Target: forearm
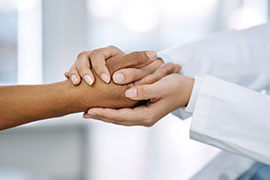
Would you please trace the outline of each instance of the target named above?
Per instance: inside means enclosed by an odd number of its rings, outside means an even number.
[[[78,86],[73,86],[68,80],[52,84],[44,85],[14,86],[10,86],[0,87],[0,97],[1,101],[0,108],[0,130],[5,129],[27,123],[43,119],[62,116],[73,113],[86,111],[88,109],[92,107],[109,107],[113,108],[126,107],[132,107],[137,102],[128,99],[124,97],[124,91],[131,85],[115,85],[114,83],[106,84],[97,79],[92,88],[83,82]]]
[[[75,112],[83,111],[85,107],[83,107],[77,103],[75,103],[75,96],[74,89],[71,84],[67,80],[62,82],[45,85],[16,86],[12,86],[0,87],[0,99],[1,97],[0,111],[1,116],[0,123],[0,129],[4,129],[37,120],[53,117],[63,116],[64,115]]]

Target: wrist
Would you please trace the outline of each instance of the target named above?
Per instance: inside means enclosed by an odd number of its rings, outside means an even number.
[[[179,104],[178,106],[180,107],[184,107],[188,105],[192,92],[192,91],[194,84],[195,79],[193,78],[188,77],[180,75],[179,76],[180,80],[179,84],[180,86],[178,93],[178,97],[180,98],[179,100]]]
[[[117,85],[112,82],[111,81],[108,85],[103,82],[95,75],[96,79],[95,83],[90,87],[89,85],[82,81],[80,85],[75,87],[76,86],[71,87],[70,93],[71,101],[71,106],[73,111],[78,112],[85,111],[92,107],[116,108],[125,107],[133,107],[137,102],[138,101],[131,100],[125,97],[125,90],[127,90],[133,84],[123,85]]]
[[[97,91],[94,84],[91,87],[83,81],[77,86],[72,85],[69,81],[66,81],[68,90],[67,97],[68,95],[68,102],[71,113],[82,112],[87,110],[91,107],[94,107],[97,102],[98,102]]]
[[[188,104],[190,100],[192,94],[192,90],[194,86],[195,79],[194,78],[186,77],[186,81],[185,79],[186,83],[185,96],[184,106],[186,107]]]
[[[68,80],[66,80],[55,84],[58,88],[59,96],[62,97],[62,107],[64,108],[65,114],[80,112],[84,111],[88,109],[85,102],[86,100],[82,90],[82,86],[81,85],[77,86],[72,85],[72,83]],[[88,105],[90,105],[89,101],[90,102],[94,102],[89,100]],[[80,83],[83,84],[83,83],[84,82]]]

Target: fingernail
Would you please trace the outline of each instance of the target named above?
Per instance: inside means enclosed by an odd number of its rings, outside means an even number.
[[[129,90],[125,91],[125,96],[128,97],[133,98],[131,97],[136,97],[137,95],[137,89],[135,88],[130,88],[132,89],[127,89]]]
[[[146,54],[150,59],[153,59],[157,57],[157,55],[155,51],[147,51]]]
[[[84,115],[83,118],[94,118],[90,115]]]
[[[90,75],[85,75],[84,78],[89,85],[92,85],[94,81],[93,80]]]
[[[101,78],[104,82],[109,83],[110,79],[108,75],[104,73],[102,73],[101,76]]]
[[[116,83],[119,83],[124,82],[124,75],[121,73],[118,73],[114,74],[113,78]]]
[[[88,112],[84,114],[83,117],[84,118],[94,118],[92,117],[97,115],[96,114],[92,112]]]
[[[73,82],[74,85],[77,81],[77,79],[76,75],[72,75],[71,77],[71,81]]]
[[[95,116],[96,114],[90,111],[88,111],[87,114]]]

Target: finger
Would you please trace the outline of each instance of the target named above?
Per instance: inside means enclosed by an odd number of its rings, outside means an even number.
[[[154,83],[158,81],[164,77],[172,73],[174,73],[175,68],[174,65],[175,64],[169,63],[165,64],[164,64],[157,70],[152,74],[151,74],[136,82],[134,83],[137,87],[137,85],[150,84]]]
[[[148,65],[144,67],[139,69],[135,68],[130,68],[122,69],[118,71],[113,74],[113,79],[116,84],[127,84],[138,80],[141,79],[149,74],[151,74],[157,70],[162,64],[163,62],[160,60],[155,60],[155,61]]]
[[[90,115],[86,114],[85,113],[84,118],[91,118],[97,120],[103,121],[104,122],[116,124],[118,125],[131,126],[136,125],[132,123],[133,122],[127,121],[119,121],[115,119],[106,118],[102,116],[94,115]]]
[[[179,71],[180,71],[182,67],[180,65],[176,64],[174,64],[174,68],[173,73],[179,73]]]
[[[71,81],[73,85],[79,85],[81,81],[81,78],[77,70],[76,65],[76,60],[75,62],[70,69],[68,73],[69,78]]]
[[[66,78],[69,78],[69,72],[65,72],[64,75]]]
[[[157,55],[155,51],[136,51],[125,55],[126,60],[128,64],[126,64],[126,67],[135,67],[139,68],[144,67],[150,64],[157,59]]]
[[[124,52],[117,48],[113,46],[108,46],[108,47],[95,50],[91,52],[90,57],[92,66],[97,74],[105,83],[109,83],[110,81],[110,74],[108,69],[106,66],[106,60],[111,57],[124,54]]]
[[[116,110],[115,109],[105,108],[95,108],[89,109],[87,114],[84,115],[84,117],[88,117],[98,119],[103,121],[112,123],[117,124],[130,126],[139,125],[150,127],[151,126],[160,119],[168,113],[164,110],[165,101],[160,101],[155,103],[151,103],[145,106],[139,106],[132,109],[130,108],[124,108]]]
[[[146,100],[154,98],[161,98],[164,94],[164,88],[168,88],[169,87],[164,87],[164,85],[158,81],[158,82],[151,84],[141,85],[129,88],[129,89],[125,91],[125,96],[128,98],[135,100]]]
[[[155,61],[157,56],[155,51],[137,51],[125,55],[121,57],[115,57],[108,59],[107,64],[108,68],[109,66],[112,73],[121,69],[126,68],[141,68],[146,66],[150,64],[154,61]]]
[[[94,77],[92,72],[91,69],[89,58],[89,53],[91,53],[89,50],[88,52],[82,53],[79,54],[78,57],[76,65],[78,71],[80,75],[84,80],[87,84],[91,86],[94,82]]]
[[[121,125],[125,125],[129,126],[134,125],[144,125],[144,121],[146,121],[148,116],[149,116],[148,110],[146,106],[143,106],[139,108],[138,107],[133,109],[128,108],[124,108],[116,110],[117,109],[103,108],[93,108],[88,111],[88,115],[87,113],[84,117],[88,117],[98,119],[103,121]]]
[[[117,121],[116,120],[104,117],[94,114],[89,114],[85,112],[83,115],[83,118],[87,118],[88,119],[89,118],[97,120],[100,120],[104,122],[112,123],[117,124]]]

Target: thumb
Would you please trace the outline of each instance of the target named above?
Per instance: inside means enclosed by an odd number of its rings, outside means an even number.
[[[125,96],[128,98],[135,100],[146,100],[154,98],[161,98],[163,90],[163,86],[156,83],[152,84],[151,84],[135,86],[127,90],[126,89]]]

